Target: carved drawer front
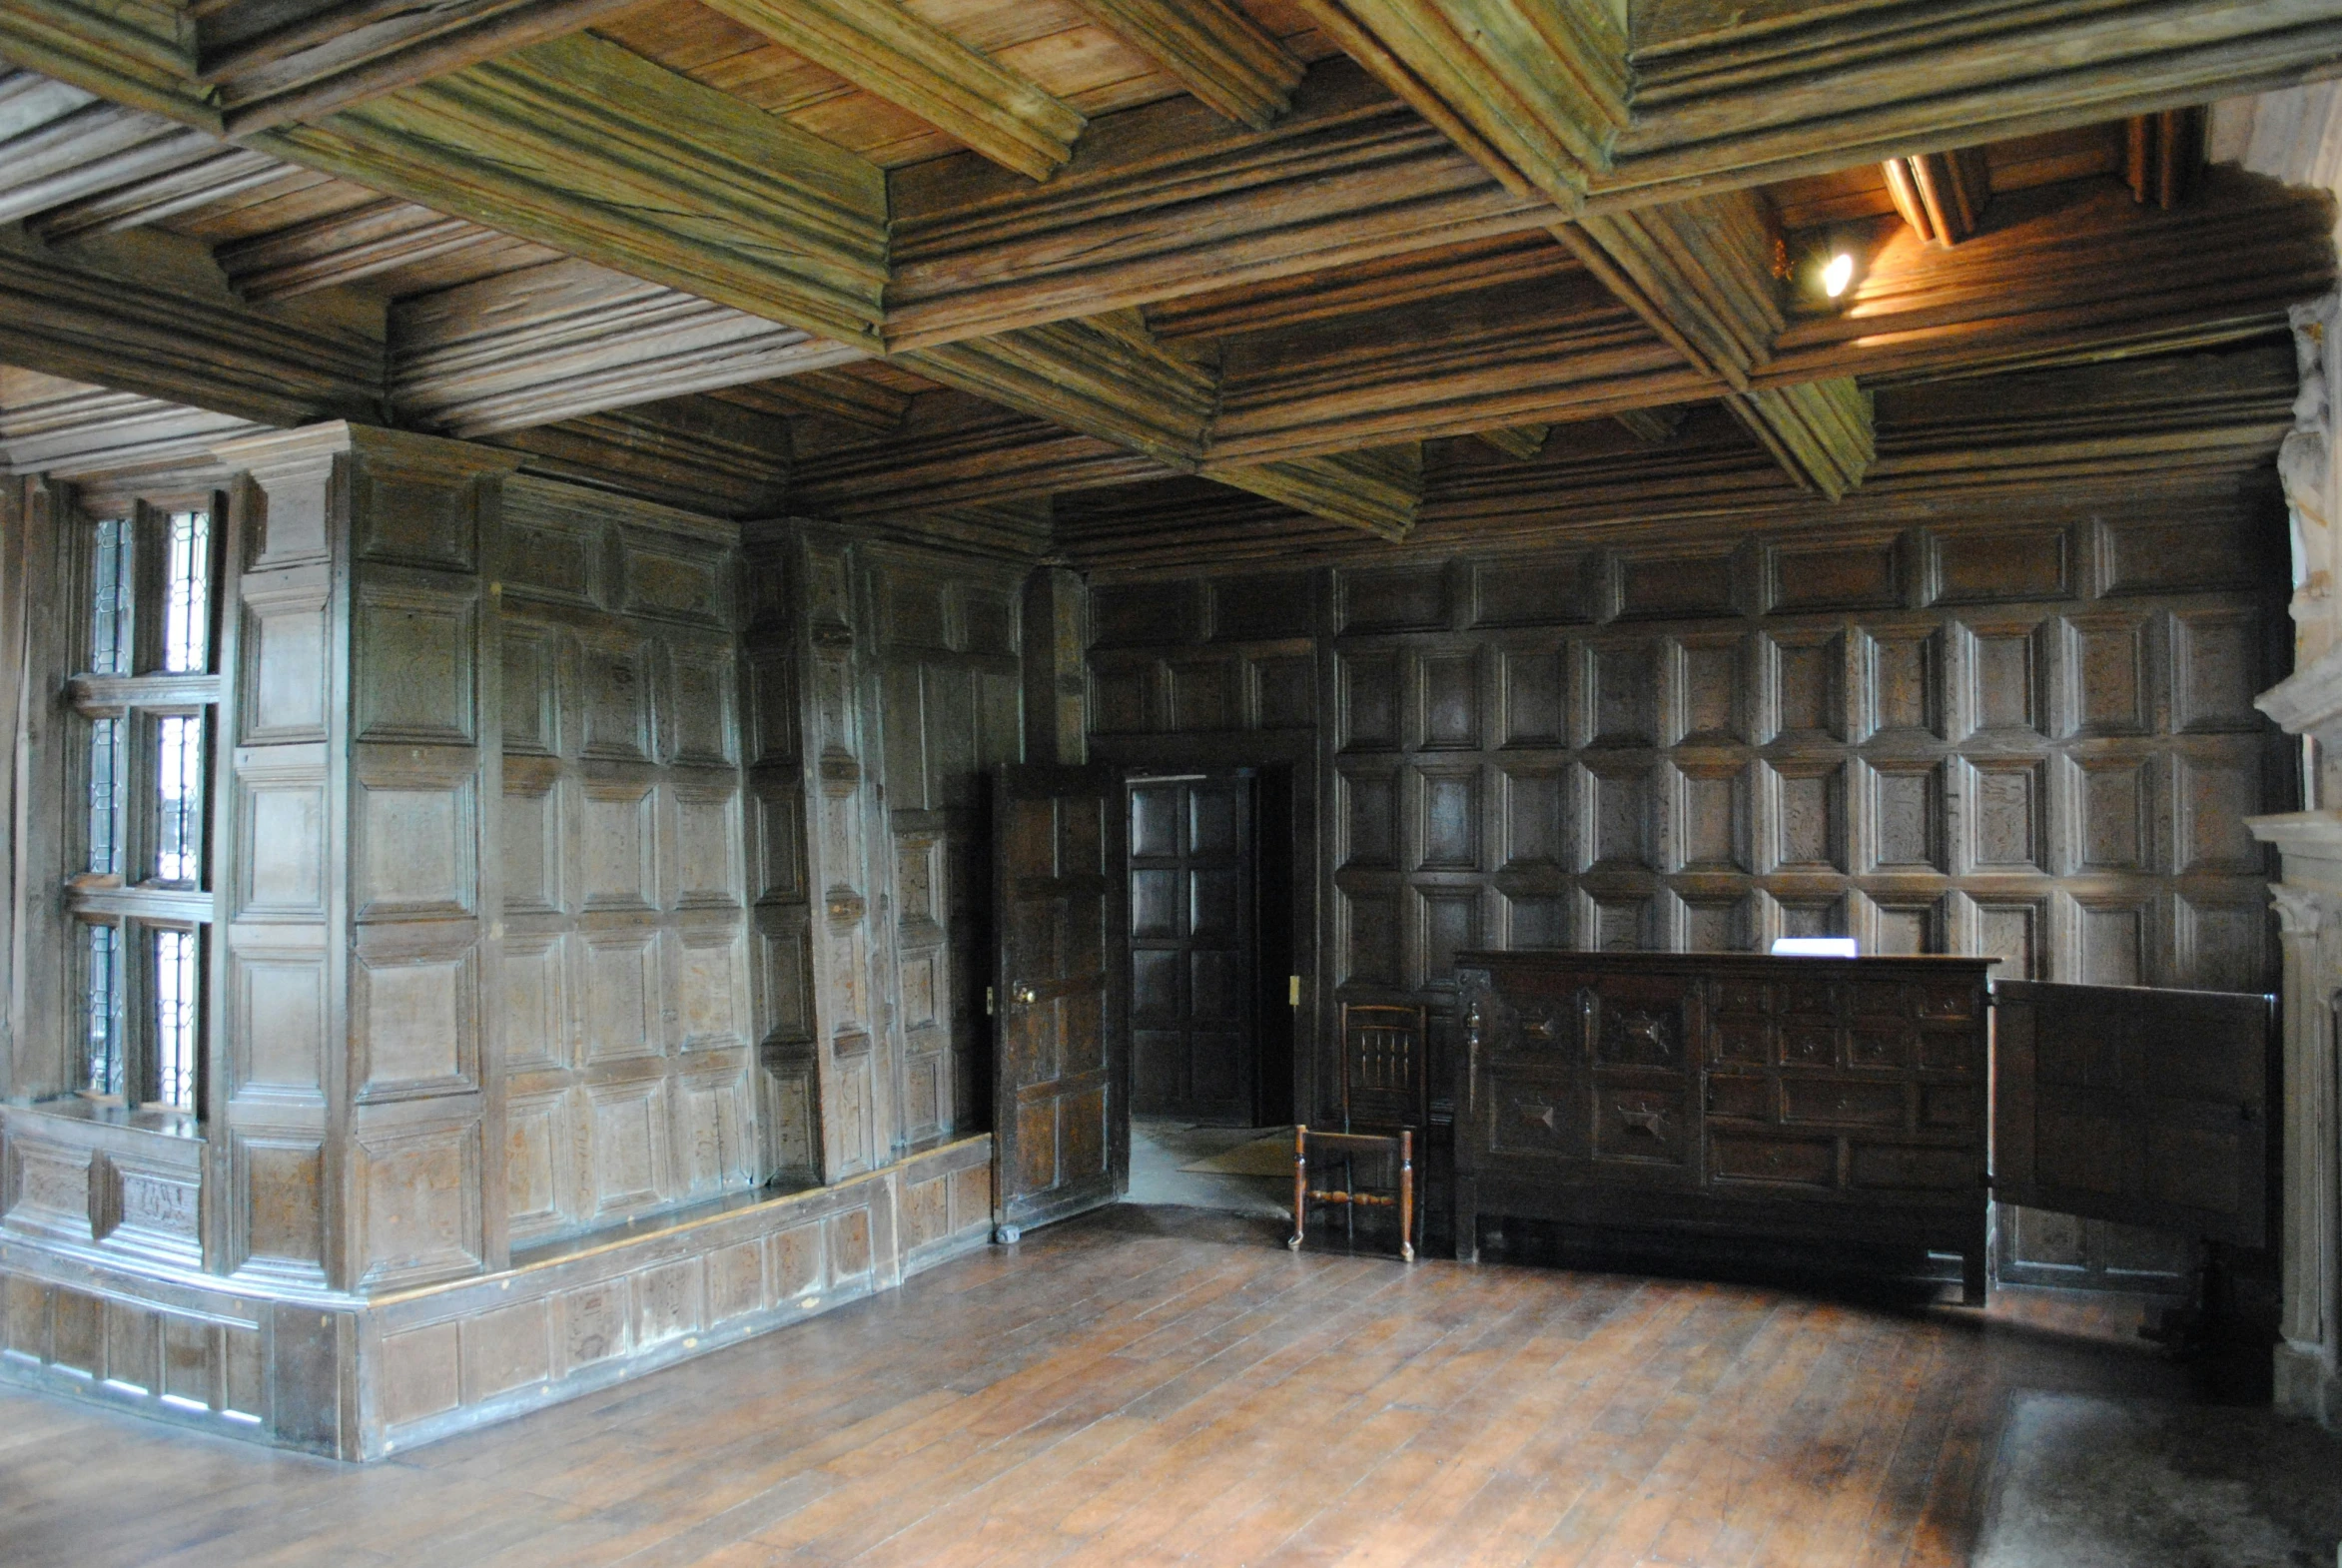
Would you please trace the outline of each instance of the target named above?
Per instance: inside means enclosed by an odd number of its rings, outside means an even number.
[[[1488,1121],[1482,1135],[1492,1154],[1583,1158],[1585,1151],[1580,1096],[1565,1076],[1507,1072],[1492,1077],[1485,1113]]]
[[[1652,1088],[1603,1084],[1595,1089],[1594,1157],[1599,1161],[1675,1167],[1688,1167],[1690,1120],[1683,1092],[1677,1087]]]
[[[1906,1087],[1900,1083],[1858,1082],[1827,1079],[1785,1078],[1782,1085],[1782,1120],[1787,1124],[1903,1131],[1908,1127],[1909,1115]]]
[[[1834,1023],[1792,1019],[1782,1023],[1779,1034],[1779,1065],[1786,1067],[1835,1067],[1839,1065],[1838,1047],[1840,1031]]]
[[[1972,986],[1944,983],[1924,983],[1915,987],[1914,1016],[1927,1022],[1966,1022],[1975,1019],[1979,1000]]]
[[[1789,1139],[1717,1130],[1710,1133],[1710,1172],[1719,1184],[1760,1183],[1820,1189],[1834,1189],[1837,1179],[1837,1142],[1832,1138]]]
[[[1920,1126],[1928,1132],[1974,1132],[1981,1124],[1981,1094],[1979,1085],[1929,1085],[1920,1087]]]
[[[1905,987],[1899,982],[1850,982],[1843,989],[1847,1013],[1858,1018],[1877,1018],[1900,1020],[1906,1016]]]
[[[1765,1015],[1773,1011],[1775,989],[1767,982],[1735,976],[1718,981],[1716,991],[1718,1009],[1721,1013]]]
[[[1922,1033],[1919,1042],[1919,1067],[1924,1072],[1932,1074],[1952,1074],[1981,1077],[1983,1044],[1971,1029],[1954,1033],[1931,1031]]]
[[[1768,1020],[1762,1017],[1724,1016],[1717,1020],[1711,1033],[1713,1061],[1720,1064],[1769,1065],[1774,1059],[1774,1028]]]
[[[1707,1080],[1707,1111],[1709,1116],[1767,1122],[1775,1121],[1775,1083],[1771,1078],[1717,1074]]]
[[[1827,980],[1800,978],[1781,982],[1776,990],[1781,1014],[1803,1020],[1822,1019],[1834,1020],[1838,1013],[1837,986]]]
[[[1847,1066],[1856,1069],[1900,1071],[1909,1067],[1912,1055],[1910,1034],[1899,1024],[1867,1024],[1858,1022],[1847,1033]]]
[[[1694,1006],[1686,993],[1691,983],[1663,980],[1635,984],[1605,982],[1593,990],[1590,1036],[1594,1063],[1599,1068],[1625,1068],[1683,1073],[1691,1065],[1695,1022]]]
[[[1972,1148],[1935,1148],[1857,1143],[1852,1150],[1851,1180],[1857,1189],[1964,1193],[1975,1191],[1980,1177],[1980,1163]]]

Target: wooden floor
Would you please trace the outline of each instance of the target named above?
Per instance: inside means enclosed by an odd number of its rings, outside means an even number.
[[[1186,1210],[1123,1207],[946,1265],[893,1294],[559,1408],[359,1469],[252,1449],[34,1395],[0,1391],[0,1562],[11,1568],[111,1564],[1363,1564],[1786,1565],[1962,1563],[2005,1395],[2018,1386],[2187,1396],[2183,1375],[2135,1341],[2135,1308],[2012,1289],[1985,1312],[1796,1290],[1530,1268],[1286,1253],[1265,1225]]]

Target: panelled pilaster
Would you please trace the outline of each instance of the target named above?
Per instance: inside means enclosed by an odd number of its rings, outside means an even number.
[[[891,1064],[879,1059],[890,1034],[889,1008],[872,983],[882,971],[885,911],[872,911],[871,825],[876,799],[859,653],[866,629],[858,628],[850,546],[834,537],[803,538],[795,560],[803,678],[802,714],[809,884],[814,896],[810,932],[814,1029],[823,1139],[822,1176],[831,1182],[884,1163],[892,1139]]]

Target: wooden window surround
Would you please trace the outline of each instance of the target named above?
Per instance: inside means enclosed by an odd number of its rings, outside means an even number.
[[[134,1114],[202,1120],[204,997],[213,908],[209,815],[217,742],[220,545],[220,498],[205,492],[153,496],[72,520],[72,637],[63,692],[71,718],[66,781],[81,842],[72,846],[63,893],[67,1076],[74,1097]]]

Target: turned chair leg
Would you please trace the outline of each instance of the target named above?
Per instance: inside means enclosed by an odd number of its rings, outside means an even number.
[[[1298,1250],[1303,1245],[1305,1228],[1305,1214],[1307,1194],[1306,1125],[1297,1125],[1295,1131],[1294,1176],[1292,1208],[1293,1230],[1286,1243],[1289,1249]]]

